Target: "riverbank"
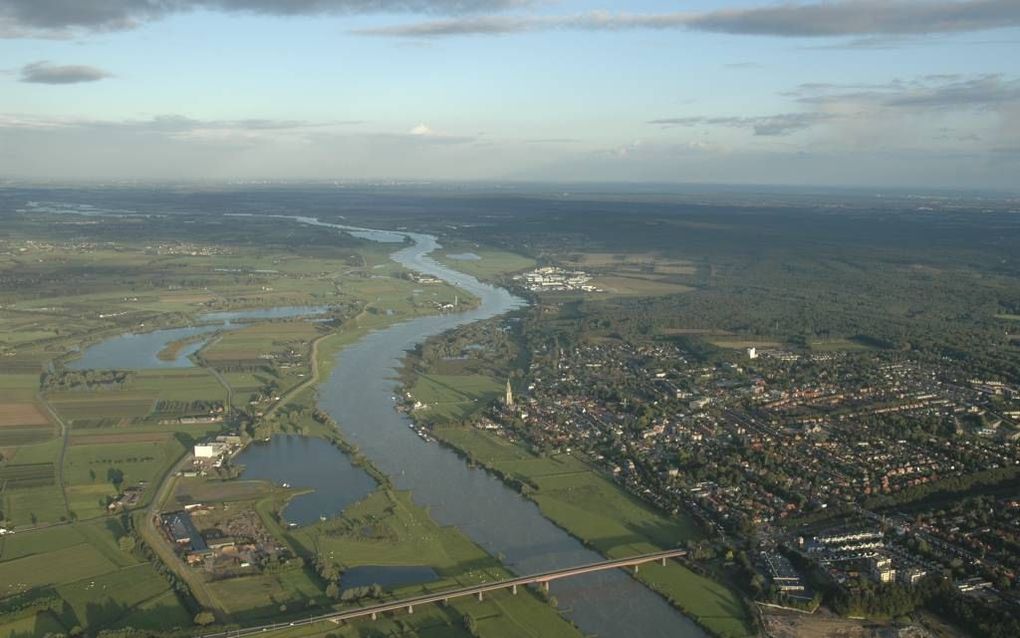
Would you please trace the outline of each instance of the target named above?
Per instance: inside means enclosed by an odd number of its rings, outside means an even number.
[[[458,529],[440,526],[426,510],[414,504],[409,493],[393,491],[391,479],[343,436],[342,427],[317,408],[318,381],[327,376],[343,355],[343,349],[375,330],[381,329],[397,321],[395,317],[363,312],[338,331],[317,338],[308,352],[311,375],[310,381],[286,396],[266,416],[275,426],[271,431],[327,440],[377,483],[378,487],[334,517],[318,523],[289,529],[282,524],[281,512],[298,493],[291,493],[288,498],[268,497],[260,501],[256,510],[273,534],[285,542],[309,566],[327,561],[335,563],[340,573],[352,568],[386,565],[429,567],[437,572],[439,579],[425,584],[396,587],[387,592],[387,598],[398,598],[506,578],[512,575],[497,558],[485,552]],[[443,635],[503,636],[508,635],[581,637],[581,633],[538,592],[527,591],[517,596],[500,592],[481,603],[463,600],[442,608],[402,618],[379,619],[372,624],[380,630],[403,626],[424,629],[431,625],[443,626]],[[312,576],[325,590],[327,583],[317,576]]]
[[[610,559],[674,547],[703,538],[692,521],[684,516],[667,517],[642,503],[580,460],[568,454],[546,457],[535,456],[520,446],[475,428],[456,426],[440,426],[431,430],[435,437],[470,461],[485,468],[535,503],[545,517],[589,547]],[[657,565],[642,566],[636,578],[657,592],[708,631],[719,636],[749,636],[755,634],[752,616],[740,595],[714,579],[696,572],[697,567],[672,562],[665,567]]]

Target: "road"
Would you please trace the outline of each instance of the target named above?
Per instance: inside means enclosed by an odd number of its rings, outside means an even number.
[[[204,608],[212,612],[219,622],[226,622],[227,616],[219,603],[207,586],[201,574],[188,568],[176,554],[157,523],[159,514],[167,500],[172,496],[179,472],[192,461],[192,455],[189,451],[168,472],[160,483],[149,506],[141,515],[141,522],[138,529],[143,540],[159,557],[162,562],[187,584],[197,602]]]
[[[55,469],[55,475],[56,483],[60,488],[65,509],[69,520],[73,517],[70,508],[63,474],[64,460],[68,443],[70,429],[56,411],[50,404],[43,393],[41,391],[37,396],[39,401],[55,421],[60,425],[62,442],[60,451]]]
[[[328,337],[332,336],[336,333],[331,332],[324,335],[319,336],[311,342],[309,367],[311,374],[309,378],[289,390],[266,411],[263,418],[267,419],[274,415],[279,408],[285,405],[294,397],[299,393],[310,386],[316,384],[319,380],[318,349],[319,343]]]

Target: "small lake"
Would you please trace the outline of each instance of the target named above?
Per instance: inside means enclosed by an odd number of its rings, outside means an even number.
[[[377,584],[388,590],[404,586],[430,582],[438,579],[438,575],[431,567],[415,566],[361,566],[348,569],[342,573],[341,584],[343,590],[359,587],[369,586]]]
[[[139,333],[126,333],[106,340],[85,349],[80,357],[68,363],[67,368],[76,370],[95,369],[117,369],[126,370],[194,367],[190,357],[207,343],[208,339],[199,339],[182,347],[173,360],[162,360],[157,356],[168,344],[179,340],[220,331],[241,329],[249,321],[290,318],[323,314],[329,308],[313,306],[290,306],[282,307],[208,313],[197,316],[196,320],[200,325],[180,328],[162,329]]]
[[[362,469],[354,465],[346,454],[323,439],[291,435],[277,435],[267,443],[253,443],[234,459],[235,464],[245,466],[240,479],[271,481],[276,484],[286,483],[295,488],[312,488],[313,492],[296,496],[284,508],[282,515],[286,522],[304,525],[318,522],[321,516],[333,517],[350,505],[362,499],[377,487],[376,482]]]

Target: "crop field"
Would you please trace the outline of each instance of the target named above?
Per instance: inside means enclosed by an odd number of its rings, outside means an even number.
[[[49,420],[44,413],[37,405],[30,403],[0,403],[0,428],[14,427],[49,426],[50,424]]]
[[[107,433],[95,434],[87,431],[74,431],[69,438],[69,445],[74,446],[143,443],[161,443],[166,441],[171,435],[165,432],[145,432],[123,431],[116,433]]]
[[[139,393],[107,392],[86,393],[76,392],[54,393],[50,398],[50,402],[64,420],[73,425],[76,421],[107,418],[115,419],[144,417],[150,413],[154,404],[154,398]]]
[[[8,490],[23,488],[40,487],[53,485],[56,478],[53,463],[37,463],[35,464],[17,464],[0,467],[0,483]]]
[[[53,427],[38,426],[30,428],[6,428],[0,429],[0,448],[30,445],[40,443],[49,440],[57,433]]]

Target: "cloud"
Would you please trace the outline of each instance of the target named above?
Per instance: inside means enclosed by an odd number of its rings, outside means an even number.
[[[35,37],[78,29],[105,31],[133,28],[141,23],[161,18],[167,15],[201,9],[228,12],[284,16],[337,14],[344,15],[391,13],[400,14],[460,15],[472,13],[498,11],[526,6],[530,0],[0,0],[0,35],[7,37]]]
[[[810,4],[789,4],[740,10],[723,10],[700,15],[689,20],[687,24],[692,29],[736,34],[807,37],[862,35],[943,33],[986,30],[1020,25],[1020,4],[1013,0],[948,0],[919,2],[915,0],[844,0],[833,2]]]
[[[434,131],[425,123],[420,123],[414,127],[409,131],[409,135],[420,136],[434,135]]]
[[[612,13],[600,11],[564,16],[469,16],[354,31],[364,35],[410,38],[431,38],[462,35],[497,35],[545,30],[619,31],[624,30],[681,29],[744,35],[787,37],[893,36],[967,32],[1020,26],[1020,4],[1014,0],[838,0],[830,2],[805,4],[786,3],[773,6],[694,13],[675,12],[652,14]]]
[[[151,134],[172,137],[210,131],[232,131],[254,133],[268,133],[350,126],[363,123],[355,120],[343,121],[313,122],[301,120],[245,119],[225,120],[202,120],[174,114],[156,116],[146,119],[120,120],[100,120],[77,118],[40,117],[6,114],[0,114],[0,129],[49,130],[55,129],[104,132],[117,131],[136,134]]]
[[[20,72],[20,82],[59,85],[98,81],[113,76],[106,71],[95,67],[79,65],[53,65],[46,61],[40,61],[23,66]]]
[[[927,109],[971,109],[992,108],[1012,104],[1020,104],[1020,79],[1009,79],[999,74],[987,74],[977,76],[931,75],[909,80],[894,80],[888,83],[847,85],[820,83],[802,84],[794,90],[785,94],[804,104],[825,105],[856,103],[876,107]]]
[[[647,123],[667,127],[681,126],[686,127],[704,125],[752,129],[757,136],[785,136],[806,129],[816,124],[834,118],[832,114],[807,112],[809,113],[789,113],[766,116],[742,117],[705,117],[701,116],[655,119]]]

